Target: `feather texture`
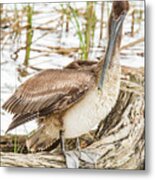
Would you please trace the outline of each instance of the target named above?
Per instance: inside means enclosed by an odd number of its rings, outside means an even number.
[[[7,130],[6,133],[11,130],[21,125],[22,124],[23,124],[32,120],[36,118],[37,117],[39,117],[39,114],[37,113],[28,113],[24,114],[15,114],[13,117],[12,121]]]
[[[65,69],[61,70],[53,69],[45,70],[29,79],[19,87],[16,91],[8,100],[3,106],[4,109],[11,113],[15,114],[14,118],[7,131],[8,131],[14,128],[37,117],[35,116],[41,117],[56,113],[60,113],[64,111],[81,99],[86,93],[88,91],[95,85],[95,78],[90,71],[76,71],[72,69]]]

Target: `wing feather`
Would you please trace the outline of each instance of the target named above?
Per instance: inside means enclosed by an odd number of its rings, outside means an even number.
[[[72,105],[85,95],[85,94],[95,83],[95,79],[92,73],[91,73],[87,71],[77,71],[70,69],[57,70],[55,69],[48,69],[34,76],[21,85],[16,91],[6,102],[3,106],[4,109],[14,114],[21,114],[41,112],[45,114],[50,113],[56,113],[63,111]]]

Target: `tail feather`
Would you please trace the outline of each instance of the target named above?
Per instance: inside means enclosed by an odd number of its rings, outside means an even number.
[[[20,115],[16,114],[14,115],[13,119],[6,132],[6,133],[15,128],[21,125],[34,119],[38,116],[38,113],[32,113],[34,114],[28,113],[26,114],[18,114]]]
[[[11,96],[3,105],[2,108],[8,111],[9,112],[10,112],[10,108],[17,100],[15,96]]]
[[[51,106],[48,107],[41,110],[41,111],[29,113],[21,114],[15,114],[12,121],[7,130],[6,133],[11,130],[23,124],[33,120],[36,118],[42,118],[51,113],[52,111]]]

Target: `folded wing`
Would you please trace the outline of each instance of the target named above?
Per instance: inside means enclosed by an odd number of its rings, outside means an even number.
[[[38,116],[38,117],[42,117],[54,113],[60,113],[76,103],[82,98],[83,98],[87,91],[93,87],[95,83],[95,79],[93,75],[88,71],[77,71],[69,69],[57,70],[52,69],[48,69],[36,75],[29,79],[19,87],[16,91],[6,102],[3,106],[4,109],[14,114],[14,117],[12,122],[8,129],[8,131],[20,125],[33,119]]]

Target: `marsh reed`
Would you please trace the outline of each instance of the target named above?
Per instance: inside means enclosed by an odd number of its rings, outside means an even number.
[[[26,32],[27,30],[26,35],[26,47],[25,56],[24,63],[22,63],[26,66],[30,65],[29,64],[29,61],[31,49],[32,40],[33,36],[32,25],[33,9],[34,8],[30,5],[28,5],[27,8],[27,27]]]

